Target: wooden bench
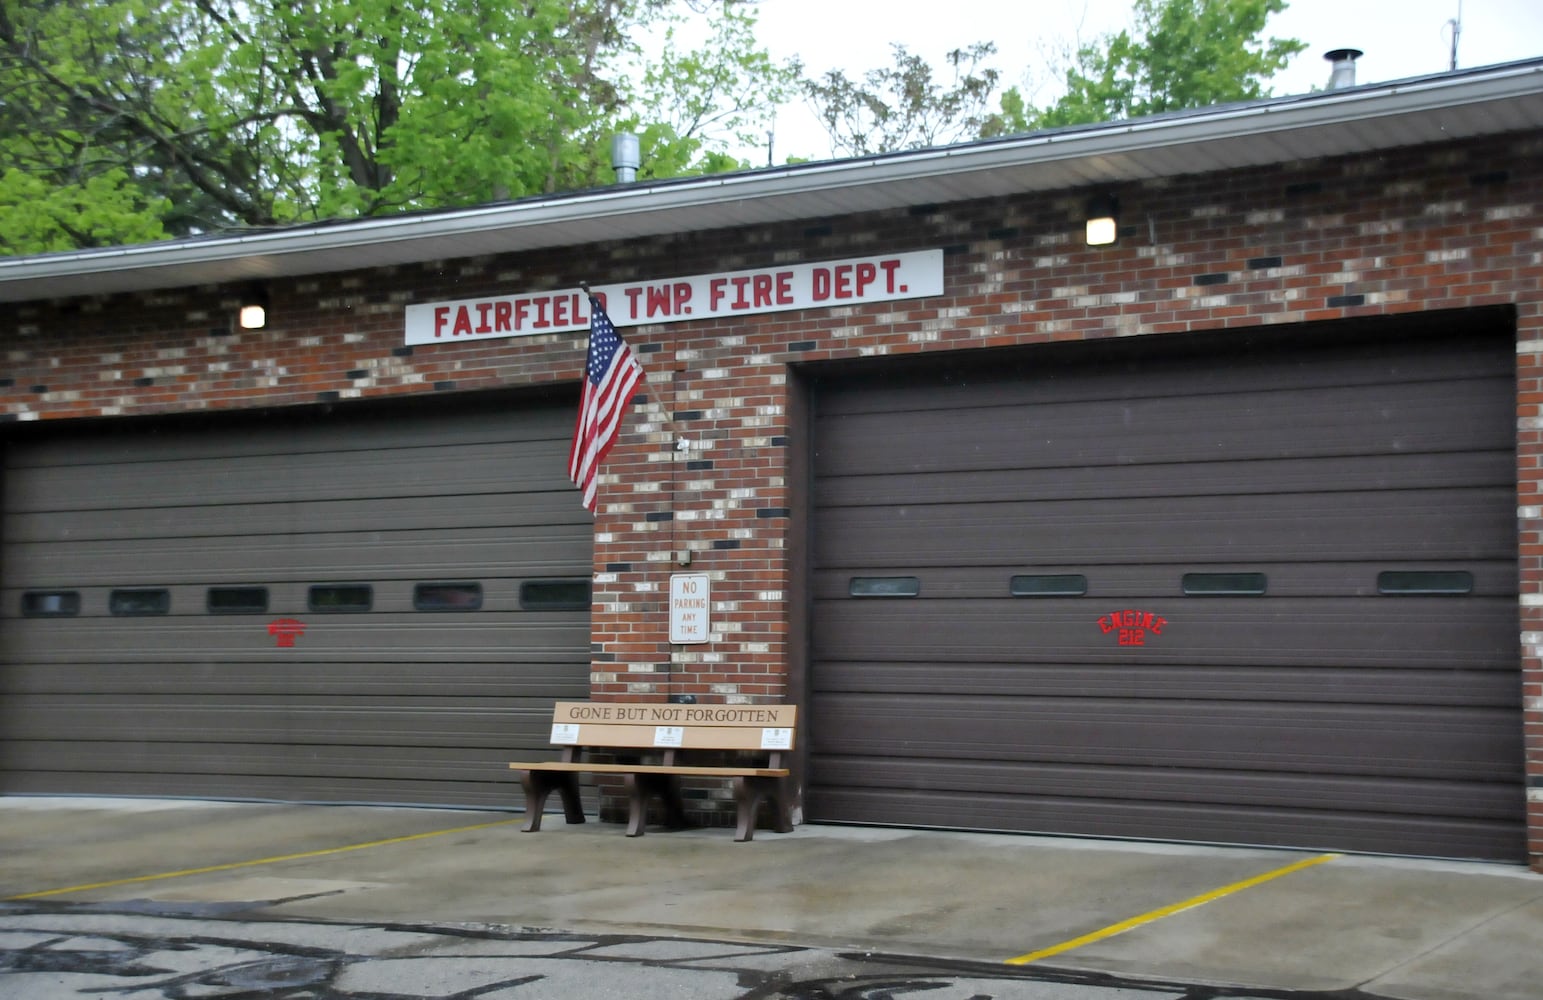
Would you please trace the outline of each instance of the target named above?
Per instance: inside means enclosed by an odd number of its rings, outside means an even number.
[[[577,778],[581,773],[623,775],[629,796],[627,837],[643,835],[648,803],[653,797],[663,800],[667,827],[677,829],[687,825],[679,780],[688,777],[732,778],[737,812],[736,842],[751,841],[760,802],[771,805],[776,832],[792,832],[789,773],[782,756],[795,748],[796,707],[783,705],[751,706],[559,702],[554,708],[550,743],[564,747],[559,761],[515,761],[508,766],[519,772],[526,804],[525,832],[539,831],[547,798],[554,790],[560,795],[567,823],[584,823]],[[765,766],[714,762],[730,754],[737,758],[755,754]],[[611,763],[587,759],[595,751],[609,755]],[[637,763],[616,760],[624,757],[639,757]]]

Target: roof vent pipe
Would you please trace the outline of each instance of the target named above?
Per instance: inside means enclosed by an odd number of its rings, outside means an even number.
[[[639,137],[635,134],[619,133],[613,136],[611,148],[612,163],[617,183],[624,184],[635,182],[638,168],[641,166]]]
[[[1356,60],[1364,54],[1361,50],[1350,48],[1342,48],[1327,52],[1324,58],[1332,63],[1332,70],[1327,89],[1332,90],[1356,86]]]

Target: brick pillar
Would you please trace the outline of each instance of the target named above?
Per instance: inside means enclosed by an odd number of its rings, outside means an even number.
[[[591,692],[595,699],[658,702],[689,697],[700,703],[782,703],[788,693],[788,534],[786,369],[781,365],[747,363],[740,336],[686,342],[692,331],[676,326],[668,331],[675,343],[663,350],[647,350],[647,331],[629,334],[647,374],[646,399],[635,405],[601,474],[596,516]],[[709,642],[673,645],[669,641],[669,588],[672,573],[707,574],[711,588]],[[703,789],[695,811],[720,819],[731,792]]]
[[[1523,702],[1529,866],[1535,871],[1543,872],[1543,405],[1543,322],[1539,318],[1540,305],[1525,303],[1519,320],[1517,369],[1518,413],[1517,447],[1518,469],[1518,521],[1522,692]]]

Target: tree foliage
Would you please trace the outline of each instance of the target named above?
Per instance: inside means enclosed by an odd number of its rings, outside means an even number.
[[[26,248],[34,252],[60,251],[120,242],[150,242],[166,236],[161,218],[171,207],[165,199],[146,195],[120,170],[109,170],[63,186],[52,187],[39,176],[13,168],[0,175],[0,248]]]
[[[801,76],[799,63],[779,64],[756,46],[754,9],[736,4],[721,4],[709,24],[710,35],[698,49],[684,48],[681,38],[689,20],[676,14],[668,17],[661,51],[628,77],[639,81],[631,106],[635,113],[621,125],[640,135],[646,165],[640,176],[669,177],[698,170],[711,173],[747,166],[727,154],[726,147],[753,148],[762,144],[764,124],[773,117],[777,106],[794,96]]]
[[[154,237],[457,206],[599,184],[609,180],[609,135],[667,108],[675,117],[650,120],[644,149],[657,173],[723,169],[727,137],[782,94],[791,73],[754,48],[751,17],[737,0],[721,0],[709,11],[719,28],[709,48],[693,54],[666,47],[668,96],[641,95],[623,73],[643,28],[671,11],[673,0],[0,0],[0,218],[0,251],[14,253],[131,242]]]
[[[946,71],[951,75],[946,83],[935,79],[930,63],[901,44],[891,44],[895,65],[870,70],[859,80],[853,80],[840,70],[830,70],[818,79],[806,81],[805,90],[838,151],[858,155],[945,144],[977,135],[989,118],[989,100],[999,78],[999,71],[980,65],[996,51],[994,43],[980,42],[946,54]]]
[[[838,153],[863,155],[1061,125],[1096,122],[1267,95],[1266,83],[1304,44],[1262,36],[1268,19],[1286,0],[1135,0],[1132,28],[1079,47],[1060,68],[1065,93],[1046,108],[1032,107],[1015,87],[991,110],[1001,74],[987,65],[996,47],[985,41],[950,52],[940,72],[900,44],[892,46],[894,63],[853,78],[839,69],[805,80],[797,63],[777,64],[756,44],[753,0],[0,0],[0,253],[24,253],[126,243],[206,232],[458,206],[608,183],[610,135],[622,129],[640,133],[644,178],[741,168],[730,150],[758,147],[775,105],[800,92],[816,107]],[[648,30],[663,30],[661,47],[645,60],[639,43]],[[687,44],[688,27],[699,35],[707,18],[705,41]]]
[[[1262,38],[1269,17],[1286,9],[1286,0],[1134,0],[1131,29],[1109,34],[1046,61],[1053,77],[1061,78],[1061,96],[1047,107],[1034,107],[1016,86],[999,96],[999,111],[988,109],[1001,74],[986,63],[995,53],[994,44],[982,42],[947,54],[945,70],[952,79],[940,84],[926,60],[895,44],[893,65],[869,71],[857,80],[836,69],[804,84],[806,93],[837,151],[857,155],[915,148],[968,139],[1075,124],[1087,124],[1268,96],[1267,83],[1305,44],[1294,39]]]
[[[1255,100],[1269,95],[1268,80],[1307,45],[1296,39],[1261,38],[1269,17],[1286,9],[1286,0],[1135,0],[1133,29],[1105,36],[1079,48],[1064,73],[1064,93],[1051,105],[1040,110],[1029,106],[1015,87],[1002,97],[1002,115],[983,130],[985,134],[1026,131],[1042,128],[1109,121],[1236,101]]]

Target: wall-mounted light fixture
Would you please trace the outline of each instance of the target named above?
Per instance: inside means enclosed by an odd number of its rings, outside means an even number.
[[[1112,244],[1116,241],[1118,233],[1118,199],[1112,195],[1099,195],[1089,200],[1087,205],[1086,226],[1086,243],[1091,246],[1103,246]]]
[[[265,289],[259,285],[253,285],[244,290],[241,297],[237,320],[238,326],[243,329],[260,329],[266,326],[269,301]]]

